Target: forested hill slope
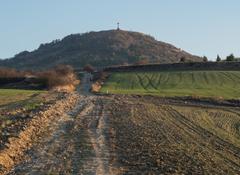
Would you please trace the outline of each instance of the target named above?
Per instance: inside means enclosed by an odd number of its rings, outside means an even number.
[[[43,69],[52,67],[58,64],[70,64],[77,68],[83,67],[84,65],[89,64],[99,67],[123,64],[134,64],[140,61],[151,63],[171,63],[178,62],[183,56],[185,60],[196,61],[202,61],[202,58],[190,54],[170,44],[158,41],[151,36],[136,32],[132,32],[120,30],[110,30],[108,31],[92,32],[81,34],[72,34],[60,40],[55,40],[51,43],[41,44],[38,49],[31,52],[24,51],[16,55],[12,58],[0,61],[0,66],[11,67],[21,69]]]

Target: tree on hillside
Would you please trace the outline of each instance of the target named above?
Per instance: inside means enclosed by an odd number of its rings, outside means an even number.
[[[219,55],[217,55],[217,57],[216,61],[219,62],[221,61],[221,59]]]
[[[26,72],[28,71],[19,71],[15,69],[11,68],[1,68],[0,66],[0,78],[15,78],[22,77],[26,76],[26,74],[30,71]]]
[[[144,65],[149,63],[149,59],[145,58],[143,58],[136,62],[137,65]]]
[[[208,62],[208,59],[205,55],[203,58],[203,62]]]
[[[234,61],[235,60],[235,56],[233,54],[229,54],[231,55],[227,56],[226,61]]]
[[[184,62],[182,63],[186,62],[186,58],[184,56],[180,58],[180,62]]]
[[[88,64],[84,66],[83,70],[90,73],[94,72],[94,67],[92,65]]]
[[[130,64],[127,62],[123,62],[122,65],[124,66],[128,66]]]

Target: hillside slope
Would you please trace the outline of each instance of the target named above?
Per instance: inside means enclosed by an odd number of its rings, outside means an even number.
[[[195,61],[202,61],[202,58],[190,54],[169,44],[155,40],[153,37],[136,32],[132,32],[120,30],[110,30],[108,31],[93,32],[82,34],[74,34],[67,36],[61,40],[56,40],[50,43],[42,44],[35,50],[31,52],[25,51],[18,54],[14,57],[0,62],[0,66],[12,67],[22,69],[42,69],[51,67],[60,64],[69,64],[78,68],[82,67],[86,64],[91,64],[98,67],[122,64],[130,63],[131,64],[141,60],[147,60],[151,63],[169,63],[178,62],[183,56],[186,60]]]

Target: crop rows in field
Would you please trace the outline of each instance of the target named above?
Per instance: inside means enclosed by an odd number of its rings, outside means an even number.
[[[225,108],[205,107],[179,106],[168,104],[153,104],[151,99],[147,100],[142,100],[134,97],[124,98],[125,99],[118,98],[119,103],[111,105],[112,116],[110,122],[116,132],[116,147],[119,154],[120,161],[126,168],[126,174],[141,172],[156,174],[221,174],[240,174],[240,149],[239,132],[240,114],[236,111],[232,111]]]
[[[104,92],[108,90],[108,92],[115,93],[154,94],[165,96],[212,96],[230,98],[240,98],[240,71],[180,71],[178,72],[133,72],[113,73],[107,81],[103,87],[101,91]]]

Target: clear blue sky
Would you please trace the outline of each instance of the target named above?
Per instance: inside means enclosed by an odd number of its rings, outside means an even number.
[[[240,57],[240,1],[238,0],[146,0],[50,0],[8,0],[0,2],[0,58],[8,58],[23,50],[31,51],[37,48],[42,43],[50,42],[55,39],[60,39],[65,36],[72,33],[82,33],[92,31],[106,30],[116,28],[117,21],[119,21],[122,29],[126,30],[139,31],[153,36],[157,39],[163,41],[168,42],[191,53],[201,56],[205,55],[215,59],[217,54],[223,57],[232,53]]]

